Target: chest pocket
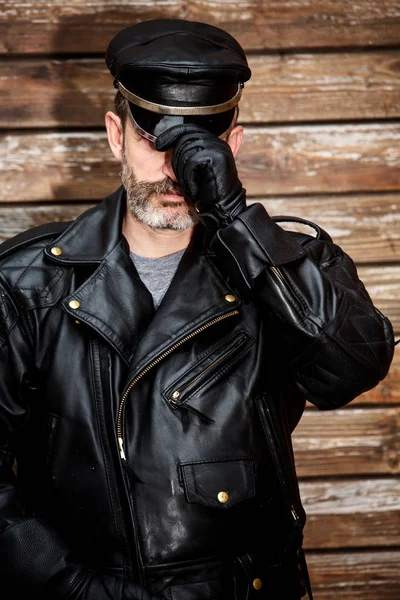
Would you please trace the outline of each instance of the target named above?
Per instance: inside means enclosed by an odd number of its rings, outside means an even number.
[[[163,395],[171,408],[176,409],[184,406],[187,401],[200,391],[207,388],[221,376],[226,374],[228,370],[235,365],[251,346],[252,340],[246,331],[239,331],[235,335],[222,345],[208,355],[166,389]]]
[[[188,502],[202,505],[218,509],[225,510],[243,501],[255,496],[255,485],[254,464],[252,459],[242,458],[243,459],[187,462],[179,464],[179,469],[186,498]]]

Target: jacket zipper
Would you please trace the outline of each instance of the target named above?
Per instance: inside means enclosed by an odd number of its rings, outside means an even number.
[[[264,403],[261,398],[258,401],[261,412],[268,414],[267,422],[270,435],[266,435],[267,441],[271,451],[282,490],[284,499],[290,499],[288,506],[292,519],[296,527],[298,527],[300,523],[300,518],[292,502],[294,494],[292,487],[287,480],[288,475],[286,461],[284,465],[282,465],[282,460],[284,460],[285,450],[280,443],[276,430],[275,422],[276,420],[272,409],[269,404],[269,398],[265,397]]]
[[[193,392],[192,386],[217,365],[227,357],[236,352],[248,338],[245,334],[236,339],[233,346],[217,358],[202,371],[196,375],[191,379],[174,390],[169,396],[168,401],[172,406],[172,408],[176,408],[183,403],[182,394],[189,391]]]
[[[274,266],[271,266],[270,268],[274,273],[277,277],[282,283],[283,285],[285,282],[283,276],[278,268]]]
[[[304,304],[301,303],[299,297],[296,295],[291,286],[280,269],[274,266],[271,266],[270,269],[275,276],[285,293],[289,295],[291,300],[297,308],[301,316],[304,316],[305,310]]]
[[[275,463],[277,468],[279,478],[281,482],[281,485],[287,494],[287,483],[284,478],[279,467],[279,454],[273,446],[275,446],[272,441],[273,440],[268,440],[270,445],[271,451],[274,456]],[[274,274],[279,281],[282,286],[287,289],[292,296],[289,284],[286,281],[283,275],[279,269],[275,266],[271,266],[270,269]],[[297,513],[293,504],[290,504],[290,512],[295,523],[298,526],[300,518]],[[269,413],[271,423],[273,424],[274,419],[271,415],[271,409],[268,405],[267,409],[268,415]],[[282,456],[282,448],[280,444],[278,439],[275,441],[280,448],[280,452]],[[296,305],[298,302],[296,298]]]
[[[183,338],[160,355],[157,357],[138,374],[130,383],[126,389],[121,399],[118,411],[117,420],[117,435],[120,452],[120,456],[122,460],[126,461],[126,456],[124,450],[124,442],[122,430],[122,425],[123,413],[127,398],[133,387],[139,382],[141,378],[149,372],[152,368],[158,364],[183,344],[208,328],[225,319],[239,314],[239,310],[234,310],[222,315],[203,325]]]

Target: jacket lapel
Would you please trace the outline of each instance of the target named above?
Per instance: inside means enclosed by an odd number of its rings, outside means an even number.
[[[232,291],[216,271],[203,252],[199,251],[194,240],[183,256],[171,283],[159,307],[140,340],[135,352],[128,377],[128,382],[133,379],[146,366],[196,329],[225,314],[238,309],[240,302],[234,295]]]
[[[103,336],[122,356],[127,363],[131,362],[138,341],[151,320],[154,313],[152,299],[150,294],[140,279],[125,248],[125,241],[121,240],[117,247],[105,258],[90,278],[81,285],[75,292],[65,299],[64,310],[73,317],[83,323],[90,326]],[[73,309],[75,301],[79,302],[79,308]]]
[[[154,314],[154,310],[151,296],[140,279],[130,258],[128,245],[122,234],[122,223],[126,201],[124,192],[122,187],[98,205],[78,217],[45,251],[46,256],[52,261],[62,265],[74,267],[76,286],[62,304],[63,309],[78,323],[93,328],[115,348],[127,363],[131,362],[136,344]]]
[[[90,276],[81,278],[81,282],[63,302],[63,309],[75,320],[94,329],[101,335],[117,350],[127,363],[131,363],[130,372],[132,376],[173,345],[189,334],[213,319],[238,308],[240,303],[209,261],[203,250],[204,233],[201,227],[197,228],[191,244],[184,254],[169,288],[159,308],[155,313],[150,294],[140,279],[129,255],[129,247],[122,233],[122,222],[126,204],[125,194],[122,187],[104,201],[78,218],[45,250],[46,256],[52,261],[65,266],[73,266],[76,275],[81,267],[83,273],[90,269]],[[53,254],[56,247],[58,254]]]

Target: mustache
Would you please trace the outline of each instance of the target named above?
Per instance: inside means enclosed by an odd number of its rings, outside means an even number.
[[[175,182],[169,178],[165,178],[167,179],[161,181],[155,182],[141,182],[140,184],[141,188],[150,194],[157,194],[155,195],[172,193],[177,194],[183,197],[182,191],[178,183]]]

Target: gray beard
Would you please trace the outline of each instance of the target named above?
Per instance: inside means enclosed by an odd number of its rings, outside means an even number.
[[[121,180],[126,190],[128,206],[134,217],[139,221],[153,229],[185,230],[191,227],[199,221],[194,208],[189,205],[182,195],[182,201],[185,205],[186,210],[182,213],[182,206],[179,206],[179,213],[176,209],[176,202],[160,201],[157,207],[153,201],[152,196],[156,196],[160,194],[177,193],[183,195],[178,184],[168,178],[162,181],[154,182],[142,182],[138,181],[133,169],[127,163],[125,153],[122,151],[121,170]]]

